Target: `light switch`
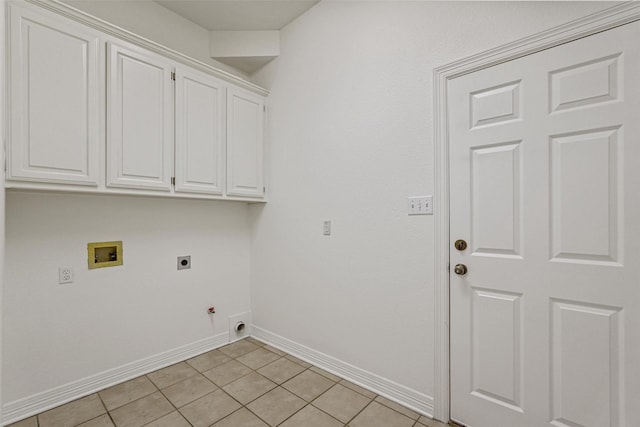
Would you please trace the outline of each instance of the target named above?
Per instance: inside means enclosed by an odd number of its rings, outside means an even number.
[[[417,196],[415,197],[408,197],[408,215],[433,215],[433,196]]]
[[[323,224],[323,235],[328,236],[332,235],[331,234],[331,221],[324,221]]]

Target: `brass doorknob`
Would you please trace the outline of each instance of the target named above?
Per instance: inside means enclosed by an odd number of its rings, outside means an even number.
[[[461,276],[466,274],[468,270],[465,264],[456,264],[454,268],[454,270],[455,274],[460,275],[462,275]]]

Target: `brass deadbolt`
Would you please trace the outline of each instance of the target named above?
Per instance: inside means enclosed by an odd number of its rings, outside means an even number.
[[[455,241],[454,245],[457,250],[462,251],[466,249],[467,247],[467,243],[465,240],[459,239]]]

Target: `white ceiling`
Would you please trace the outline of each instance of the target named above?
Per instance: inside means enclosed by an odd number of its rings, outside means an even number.
[[[165,7],[208,30],[229,31],[264,30],[280,30],[319,1],[319,0],[192,0],[153,0],[157,3]]]

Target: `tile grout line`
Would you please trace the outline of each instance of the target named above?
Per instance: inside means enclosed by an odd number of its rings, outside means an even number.
[[[234,342],[157,370],[137,377],[146,379],[155,389],[151,392],[138,398],[115,407],[109,410],[103,397],[99,394],[112,387],[105,388],[95,392],[96,396],[105,412],[89,420],[76,424],[77,427],[85,423],[94,421],[106,414],[109,421],[116,427],[112,412],[153,395],[157,393],[170,404],[170,411],[145,423],[144,427],[172,414],[176,414],[190,426],[195,425],[182,414],[181,409],[195,402],[220,390],[229,399],[239,405],[237,409],[212,423],[209,427],[212,427],[244,409],[250,414],[270,427],[281,426],[309,406],[346,427],[365,411],[371,408],[373,402],[397,415],[405,417],[413,421],[412,427],[425,427],[420,421],[420,414],[412,410],[410,416],[400,411],[403,406],[390,400],[386,404],[384,400],[379,401],[380,395],[355,384],[358,388],[351,388],[345,384],[353,384],[347,379],[328,372],[321,368],[297,358],[289,353],[272,351],[267,344],[250,337],[244,340],[236,341],[239,343],[243,341],[250,345],[239,345],[233,348]],[[303,406],[273,426],[259,415],[247,406],[277,389],[291,394],[302,402]],[[345,423],[330,413],[314,404],[320,398],[334,389],[339,384],[345,389],[368,400],[365,406],[356,413]],[[197,376],[201,377],[216,388],[212,391],[182,404],[180,408],[164,393],[167,389]],[[254,373],[276,386],[254,397],[245,404],[241,402],[223,388]],[[298,392],[288,389],[283,385],[308,372],[320,377],[329,382],[330,386],[319,394],[308,401],[298,393],[304,394],[304,389],[299,389]],[[148,375],[182,363],[189,367],[193,373],[177,381],[167,385],[162,390]],[[234,379],[223,386],[219,386],[214,380],[208,377],[205,373],[231,362],[235,362],[250,371]],[[257,365],[247,358],[248,363],[254,364],[256,369],[239,359],[261,349],[270,353],[264,353],[264,358],[278,357],[263,364]],[[257,371],[284,360],[294,364],[296,368],[273,367],[271,371],[264,371],[275,379],[273,379]],[[224,356],[223,361],[209,365],[207,364],[216,360],[217,355],[209,359],[204,359],[193,362],[195,358],[216,351],[220,356]],[[40,414],[36,414],[35,420],[37,427],[41,426]],[[208,369],[198,369],[192,363],[203,365]],[[260,363],[262,355],[256,355],[255,360]],[[287,376],[298,369],[302,369],[291,377]],[[391,403],[398,405],[398,409],[390,406]],[[181,376],[172,373],[176,378]],[[251,347],[248,351],[244,351],[247,347]],[[285,378],[282,382],[277,378]],[[221,349],[228,349],[228,353]],[[412,417],[417,414],[417,418]]]
[[[105,403],[102,397],[100,396],[99,391],[95,393],[101,402],[104,408],[109,419],[114,426],[116,425],[115,422],[112,417],[110,412]]]

